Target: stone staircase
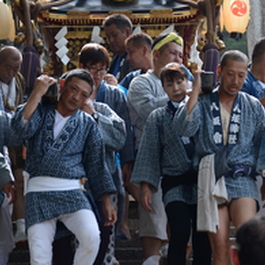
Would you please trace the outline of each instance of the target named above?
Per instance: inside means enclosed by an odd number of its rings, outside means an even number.
[[[27,247],[24,248],[14,249],[11,254],[10,253],[8,265],[30,265],[29,260],[29,252]]]
[[[129,241],[124,240],[118,241],[115,242],[115,256],[118,261],[119,261],[120,265],[141,265],[144,257],[139,236],[135,233],[138,229],[139,228],[138,221],[138,216],[137,203],[133,200],[131,200],[130,202],[129,217],[129,221],[128,219],[132,239]]]
[[[119,261],[120,265],[141,265],[143,261],[143,253],[140,240],[138,236],[135,232],[138,228],[138,217],[137,204],[134,200],[130,202],[129,219],[129,225],[131,232],[132,239],[129,241],[120,240],[122,241],[116,241],[115,252],[116,259]],[[8,265],[30,265],[29,260],[29,253],[27,247],[23,247],[18,249],[14,249],[10,256],[9,260]],[[233,226],[231,226],[230,233],[230,238],[231,244],[234,243],[235,238],[235,230]],[[187,260],[187,265],[192,265],[192,252]],[[160,265],[166,265],[166,260],[160,261]]]

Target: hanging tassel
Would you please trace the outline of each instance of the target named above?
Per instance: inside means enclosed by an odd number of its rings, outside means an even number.
[[[217,69],[219,61],[219,53],[217,45],[214,43],[209,43],[205,45],[203,50],[204,54],[204,58],[203,69],[205,71],[209,71],[214,72],[214,78],[215,84],[217,81]]]
[[[23,51],[23,61],[21,67],[21,73],[24,77],[26,82],[26,89],[25,94],[28,95],[30,94],[33,88],[35,81],[36,80],[39,67],[39,60],[37,52],[34,46],[30,45],[27,46],[26,45]]]

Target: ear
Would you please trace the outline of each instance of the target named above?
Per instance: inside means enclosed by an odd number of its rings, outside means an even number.
[[[153,53],[153,60],[157,60],[158,57],[160,52],[158,51],[160,50],[154,50]]]
[[[147,53],[148,51],[149,53],[149,51],[146,45],[143,45],[142,48],[144,57]]]
[[[127,38],[131,35],[131,31],[130,28],[126,27],[124,31],[126,35],[126,39]]]
[[[240,265],[240,263],[238,255],[238,251],[235,247],[231,247],[230,251],[230,255],[233,265]]]
[[[61,80],[60,81],[60,86],[59,93],[61,93],[65,85],[65,80],[63,79]]]
[[[80,62],[79,65],[79,67],[80,69],[84,69],[84,64]]]

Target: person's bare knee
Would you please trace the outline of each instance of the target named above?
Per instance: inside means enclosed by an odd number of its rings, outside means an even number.
[[[23,179],[23,169],[21,168],[19,168],[14,170],[15,184],[17,192],[17,195],[23,195],[24,182]]]
[[[256,201],[252,198],[248,197],[241,197],[243,198],[239,198],[233,199],[229,205],[229,211],[230,217],[235,227],[237,228],[242,224],[246,222],[252,218],[253,217],[254,217],[257,211],[257,205]]]
[[[144,255],[145,259],[146,259],[151,256],[155,255],[159,255],[159,252],[163,241],[157,238],[151,237],[141,237],[142,246],[143,246]]]
[[[214,253],[218,256],[222,256],[224,254],[228,254],[228,251],[230,246],[229,241],[229,237],[228,240],[226,236],[220,236],[213,233],[209,233],[209,236],[212,249]]]
[[[219,215],[219,227],[217,231],[217,233],[209,233],[209,237],[212,250],[213,253],[214,265],[229,265],[230,261],[229,254],[229,246],[230,248],[229,239],[230,223],[228,210],[227,206],[223,206],[218,209]]]

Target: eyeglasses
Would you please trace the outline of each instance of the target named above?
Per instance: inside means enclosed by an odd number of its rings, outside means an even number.
[[[98,68],[90,67],[86,65],[85,64],[85,68],[88,69],[91,74],[94,74],[99,72],[101,75],[102,73],[102,75],[107,73],[109,69],[107,68],[100,68],[102,69]]]
[[[19,67],[14,67],[10,65],[4,65],[5,70],[9,72],[12,70],[15,74],[17,74],[19,70]]]

